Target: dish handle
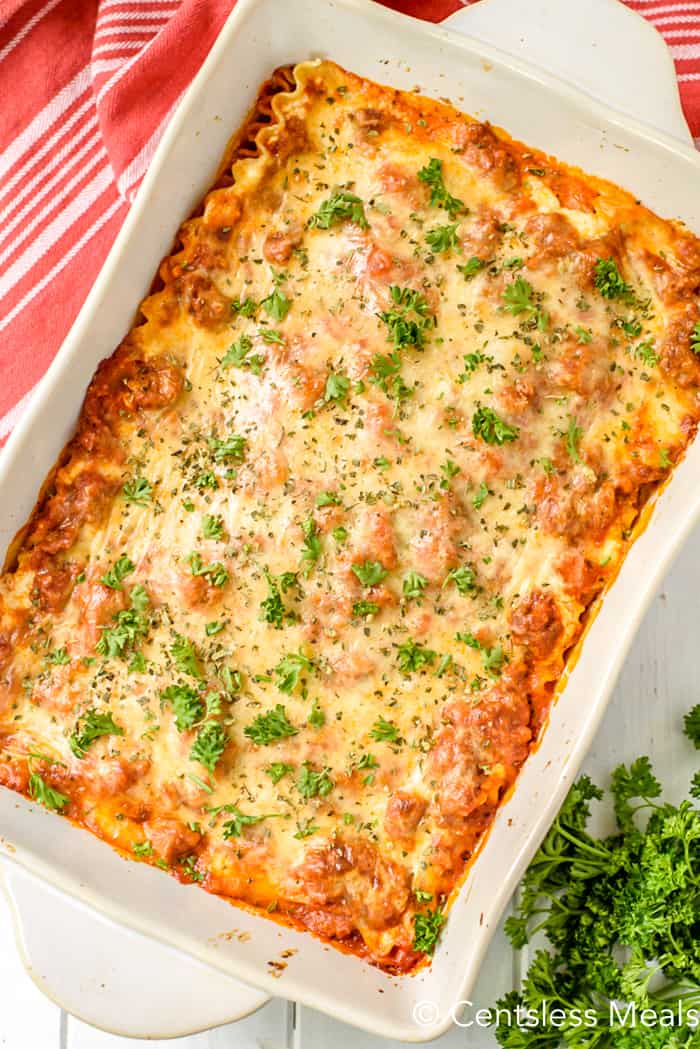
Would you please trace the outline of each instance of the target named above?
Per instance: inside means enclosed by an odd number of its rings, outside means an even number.
[[[675,69],[671,55],[662,37],[646,19],[617,0],[495,0],[480,0],[452,14],[442,24],[445,28],[473,37],[570,83],[621,114],[677,138],[685,145],[693,143],[681,106]]]
[[[0,888],[10,905],[19,954],[24,967],[40,991],[66,1011],[86,1023],[115,1035],[132,1038],[163,1039],[178,1038],[242,1019],[270,1001],[269,996],[168,947],[115,924],[83,904],[60,893],[18,865],[5,859],[0,862]]]

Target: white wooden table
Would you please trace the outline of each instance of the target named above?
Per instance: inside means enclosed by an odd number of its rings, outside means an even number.
[[[587,771],[602,784],[616,763],[649,753],[671,797],[677,800],[685,793],[691,773],[700,765],[700,760],[681,733],[681,715],[700,699],[700,643],[697,638],[698,610],[700,603],[700,526],[694,532],[652,604],[625,665],[606,716],[585,766]],[[138,1042],[105,1034],[72,1018],[41,994],[21,966],[16,949],[9,906],[0,898],[0,1049],[136,1049],[140,1046],[160,1046],[175,1049],[338,1049],[394,1049],[404,1043],[386,1042],[330,1020],[311,1010],[276,999],[246,1020],[202,1034],[167,1042]],[[476,1006],[486,1006],[516,982],[526,960],[515,955],[500,933],[494,940],[473,998]],[[454,1028],[434,1045],[442,1049],[470,1046],[474,1049],[493,1049],[496,1043],[489,1031]]]

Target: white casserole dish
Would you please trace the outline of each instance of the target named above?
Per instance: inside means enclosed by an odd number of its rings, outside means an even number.
[[[40,484],[72,430],[85,389],[98,361],[110,353],[124,334],[162,256],[169,250],[175,229],[208,188],[232,130],[241,124],[260,83],[276,65],[326,55],[366,77],[453,101],[460,108],[501,125],[518,138],[634,190],[642,200],[663,215],[680,217],[700,233],[700,159],[690,146],[592,101],[590,97],[481,43],[391,13],[362,0],[241,0],[171,123],[118,240],[80,316],[0,461],[0,542],[4,547],[29,514]],[[658,501],[650,525],[634,547],[588,635],[580,659],[554,711],[541,747],[529,760],[512,799],[502,808],[486,845],[458,897],[431,969],[403,979],[391,978],[304,935],[239,910],[142,865],[125,862],[102,843],[8,791],[0,791],[0,826],[11,857],[57,887],[113,919],[276,995],[285,995],[381,1035],[407,1041],[432,1040],[450,1025],[452,1003],[468,996],[499,915],[569,786],[596,730],[626,650],[653,591],[700,510],[700,446],[695,444]],[[417,1025],[412,1017],[418,1002],[435,1002],[435,1022]],[[279,980],[267,963],[289,948],[297,950]],[[251,935],[247,942],[218,936],[234,927]],[[550,0],[560,9],[571,0]],[[618,9],[605,0],[614,19]]]

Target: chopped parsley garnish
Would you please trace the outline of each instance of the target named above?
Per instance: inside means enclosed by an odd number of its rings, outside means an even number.
[[[242,335],[237,342],[234,342],[221,360],[221,366],[225,368],[234,367],[242,368],[247,367],[256,375],[260,374],[264,359],[261,355],[251,353],[253,346],[251,338],[246,335]]]
[[[285,573],[276,580],[265,568],[265,576],[268,586],[268,596],[261,603],[260,619],[271,624],[277,629],[281,629],[286,619],[290,621],[297,619],[296,613],[286,608],[282,599],[282,594],[295,585],[297,580],[295,573]]]
[[[214,587],[221,588],[229,581],[229,574],[225,566],[220,562],[216,562],[206,565],[199,553],[195,551],[190,554],[188,558],[191,570],[192,576],[206,576]]]
[[[265,770],[265,772],[270,778],[275,785],[286,775],[291,774],[294,770],[294,766],[291,765],[284,762],[272,762]]]
[[[70,798],[56,790],[46,783],[42,777],[36,772],[31,772],[29,777],[28,786],[30,797],[37,801],[48,809],[60,812],[69,804]]]
[[[255,301],[251,297],[246,297],[244,300],[236,299],[231,302],[231,307],[232,311],[244,317],[249,318],[253,316],[256,312],[258,307]]]
[[[71,662],[71,658],[64,645],[61,647],[48,653],[45,658],[47,663],[51,665],[66,665]]]
[[[257,824],[267,819],[281,817],[283,814],[275,813],[256,816],[245,814],[235,805],[226,805],[223,810],[232,817],[223,823],[222,829],[224,839],[240,837],[244,828],[250,826]]]
[[[320,707],[317,699],[314,699],[311,711],[308,717],[307,722],[312,728],[319,729],[325,725],[326,721],[326,716],[324,712]]]
[[[207,443],[214,459],[217,462],[224,462],[230,460],[240,462],[244,459],[247,442],[245,437],[234,434],[222,439],[217,438],[213,436],[208,438]]]
[[[220,515],[216,515],[204,514],[201,521],[202,529],[202,533],[205,539],[222,540],[224,532],[223,519]]]
[[[370,382],[378,387],[391,398],[401,402],[412,395],[413,389],[406,385],[401,375],[402,361],[398,351],[392,351],[389,355],[375,354],[370,365],[371,371]]]
[[[584,432],[582,428],[577,425],[575,416],[569,417],[567,430],[563,434],[566,444],[566,448],[569,455],[573,462],[580,463],[579,444]]]
[[[276,287],[271,294],[261,301],[260,305],[273,320],[279,322],[283,321],[286,317],[292,305],[291,301],[280,289]]]
[[[379,742],[398,743],[400,739],[399,729],[394,722],[386,720],[380,715],[376,720],[369,734],[375,741]]]
[[[308,576],[322,554],[322,543],[319,535],[318,530],[313,518],[308,518],[301,526],[304,538],[302,543],[301,558],[305,565],[304,572]]]
[[[691,335],[690,344],[690,348],[693,353],[700,356],[700,320],[694,326]]]
[[[276,676],[276,684],[279,690],[287,694],[292,694],[301,681],[303,673],[313,671],[313,661],[300,651],[286,654],[275,667],[274,672]]]
[[[432,664],[437,657],[437,653],[425,647],[424,643],[409,639],[397,647],[397,659],[400,670],[406,673],[417,671],[424,667]]]
[[[428,164],[418,171],[417,176],[420,180],[430,187],[431,192],[430,199],[430,205],[444,209],[449,215],[454,220],[459,213],[465,210],[463,201],[451,195],[445,187],[441,160],[437,158],[431,158]]]
[[[132,846],[132,850],[135,855],[141,857],[153,855],[153,850],[152,843],[148,840],[141,842],[135,842]]]
[[[326,766],[320,771],[314,771],[312,765],[308,762],[304,762],[301,766],[296,784],[297,789],[304,799],[319,797],[325,797],[333,790],[334,784],[329,774],[331,770]]]
[[[106,574],[101,577],[101,583],[106,586],[113,589],[118,590],[122,590],[122,581],[135,570],[135,564],[123,553],[115,563],[113,567]]]
[[[258,334],[266,344],[275,344],[284,345],[284,339],[282,335],[278,330],[269,328],[260,328]]]
[[[215,636],[224,630],[224,624],[220,621],[212,621],[205,624],[205,636],[210,637]]]
[[[341,505],[341,500],[337,493],[330,491],[325,491],[320,493],[316,497],[315,502],[316,508],[324,508],[330,506],[337,506]]]
[[[389,336],[396,350],[414,347],[419,349],[423,348],[425,335],[435,324],[434,316],[429,312],[427,300],[421,293],[412,289],[391,285],[390,290],[392,308],[379,314],[380,318],[387,326]]]
[[[124,730],[114,722],[111,713],[102,713],[94,709],[89,709],[80,715],[74,732],[69,739],[69,745],[74,755],[80,759],[84,758],[90,745],[99,738],[110,735],[124,736]]]
[[[461,471],[460,467],[449,458],[439,467],[444,477],[443,478],[440,483],[440,487],[444,489],[448,488],[452,479],[458,475]]]
[[[493,409],[483,406],[479,406],[472,416],[472,428],[474,436],[480,438],[488,444],[500,445],[517,440],[520,433],[519,427],[506,423]]]
[[[360,564],[352,564],[352,571],[364,587],[371,587],[378,584],[384,580],[389,573],[379,561],[366,561]]]
[[[492,362],[493,358],[484,354],[480,351],[475,351],[463,355],[464,365],[464,372],[457,377],[457,380],[461,385],[468,381],[472,373],[483,363]]]
[[[410,600],[420,599],[428,583],[428,579],[416,571],[410,570],[403,579],[402,588],[403,596]]]
[[[175,718],[176,729],[180,732],[191,730],[205,715],[205,705],[201,696],[192,686],[185,684],[173,684],[166,687],[161,693],[161,699],[169,703],[172,707]]]
[[[435,227],[427,232],[425,236],[426,243],[434,252],[441,253],[446,252],[457,246],[459,242],[457,235],[457,224],[450,224],[442,226]]]
[[[535,316],[539,330],[546,330],[548,323],[548,316],[539,304],[543,295],[537,294],[531,284],[524,278],[520,276],[505,287],[503,292],[504,310],[514,316],[518,316],[524,313],[529,317]]]
[[[212,774],[225,749],[228,740],[223,725],[215,721],[208,721],[200,728],[190,752],[190,760],[200,762]]]
[[[451,570],[448,574],[443,585],[444,586],[453,581],[460,594],[471,596],[475,596],[478,591],[475,572],[472,568],[466,565],[463,565]]]
[[[344,406],[350,387],[350,381],[348,377],[340,373],[330,372],[327,377],[323,400],[325,404],[333,401]]]
[[[584,345],[591,344],[593,336],[591,329],[587,329],[577,325],[574,329],[574,333],[576,336],[579,343]]]
[[[474,255],[465,263],[457,266],[457,270],[462,274],[464,278],[468,281],[474,278],[487,265],[484,261]]]
[[[615,262],[612,258],[597,260],[594,267],[594,284],[596,288],[603,297],[610,300],[620,299],[624,301],[630,301],[633,296],[633,291],[630,285],[624,281]]]
[[[475,495],[472,500],[472,506],[478,511],[483,505],[490,492],[487,484],[482,481]]]
[[[650,341],[640,342],[633,352],[636,359],[641,360],[644,365],[648,367],[653,367],[659,364],[659,357],[655,351],[654,344]]]
[[[297,830],[293,836],[296,839],[303,839],[311,836],[320,830],[318,825],[314,824],[312,819],[303,819],[297,822]]]
[[[364,229],[368,228],[369,224],[366,218],[361,198],[349,192],[340,190],[334,193],[322,203],[319,209],[309,220],[308,224],[309,228],[328,229],[336,223],[346,221],[352,222]]]
[[[444,914],[438,910],[428,910],[414,915],[414,935],[413,948],[431,956],[434,952],[435,947],[445,920]]]
[[[361,600],[354,603],[353,606],[352,613],[354,617],[363,617],[376,614],[380,611],[380,606],[374,602],[366,600]]]
[[[197,653],[195,644],[190,640],[181,635],[177,635],[175,640],[170,647],[170,653],[177,667],[180,671],[198,679],[202,679],[204,677]]]
[[[490,647],[486,646],[481,642],[470,632],[457,632],[456,639],[468,645],[468,647],[480,652],[485,671],[493,678],[499,677],[503,667],[509,660],[500,644]]]
[[[244,729],[244,735],[257,745],[267,745],[297,734],[299,730],[290,723],[287,717],[285,709],[282,704],[278,704],[266,713],[257,715],[253,722]]]
[[[133,648],[148,633],[149,619],[145,613],[149,603],[147,593],[142,586],[138,585],[132,588],[130,595],[131,608],[120,611],[113,616],[112,625],[100,627],[102,634],[96,646],[96,652],[108,658],[115,658],[120,657]]]
[[[153,491],[151,483],[144,476],[138,476],[124,483],[122,490],[122,496],[127,503],[132,503],[139,506],[145,507],[152,503]]]

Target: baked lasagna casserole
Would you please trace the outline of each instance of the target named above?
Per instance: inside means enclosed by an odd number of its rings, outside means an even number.
[[[449,899],[536,741],[594,599],[618,571],[645,502],[684,454],[700,418],[700,241],[678,223],[658,218],[626,191],[568,166],[443,103],[369,82],[325,60],[281,70],[266,84],[217,184],[183,228],[131,330],[92,378],[74,435],[14,547],[0,583],[0,782],[80,824],[123,852],[235,902],[312,933],[393,973],[408,972],[434,950]]]

